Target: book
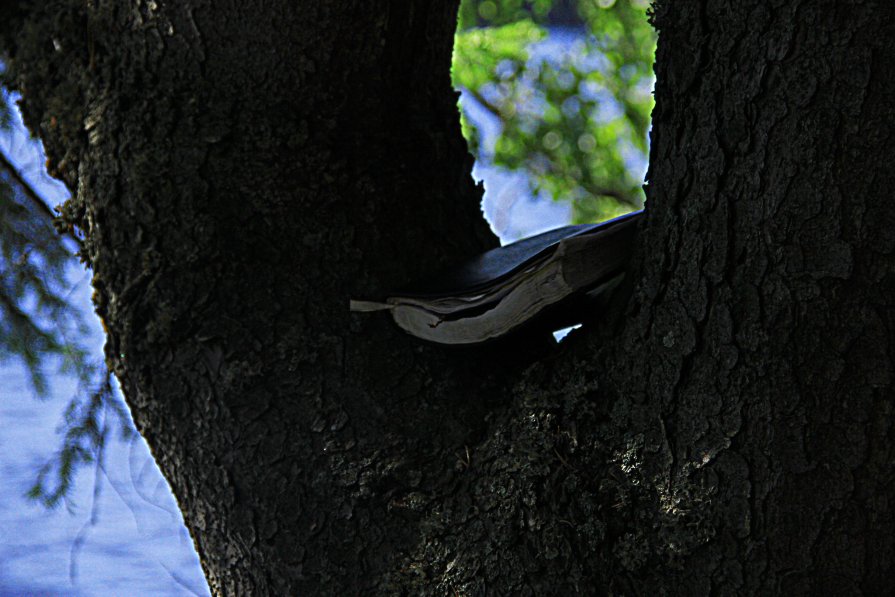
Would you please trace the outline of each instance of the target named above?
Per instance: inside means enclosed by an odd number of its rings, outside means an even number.
[[[475,344],[502,337],[539,319],[548,312],[560,315],[565,324],[580,323],[584,313],[575,313],[608,292],[622,277],[631,253],[642,211],[637,211],[599,224],[565,226],[488,251],[411,289],[395,293],[380,301],[350,300],[349,309],[356,312],[388,311],[396,324],[405,331],[427,341],[443,344]]]

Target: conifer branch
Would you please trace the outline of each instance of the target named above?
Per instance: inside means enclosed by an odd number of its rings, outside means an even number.
[[[54,211],[21,174],[6,154],[0,148],[0,167],[7,172],[17,185],[21,188],[23,193],[41,213],[50,218],[51,222],[57,217]],[[77,243],[78,249],[82,248],[82,241],[69,230],[63,233]]]

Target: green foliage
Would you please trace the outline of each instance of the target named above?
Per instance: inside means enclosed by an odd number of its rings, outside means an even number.
[[[497,77],[504,79],[512,79],[519,76],[529,60],[529,46],[543,39],[547,31],[526,20],[500,27],[483,29],[474,29],[458,34],[455,43],[452,70],[452,79],[455,87],[464,89],[483,105],[489,105],[481,93],[487,93],[494,85]],[[464,134],[474,155],[479,153],[478,139],[479,134],[471,120],[464,115],[460,118]],[[505,123],[512,119],[516,106],[508,102],[503,104],[506,114],[499,114],[500,107],[489,106]]]
[[[465,30],[480,25],[495,27],[521,21],[530,20],[540,23],[544,22],[554,7],[554,0],[463,0],[459,13],[458,22],[458,29]]]
[[[601,220],[642,206],[642,170],[648,154],[647,137],[652,106],[652,64],[655,48],[655,36],[647,21],[645,2],[634,0],[581,0],[577,2],[464,0],[455,44],[453,82],[501,122],[502,130],[490,160],[497,166],[527,172],[532,193],[546,192],[556,200],[572,202],[574,219],[580,222]],[[581,29],[571,49],[560,56],[532,57],[531,44],[540,41],[550,42],[547,28],[556,12],[577,14]],[[476,141],[477,132],[464,115],[464,132],[476,157],[483,151]],[[489,26],[471,29],[476,23]]]

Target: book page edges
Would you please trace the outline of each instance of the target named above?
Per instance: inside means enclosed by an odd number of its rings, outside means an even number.
[[[493,307],[480,314],[456,319],[446,319],[422,307],[405,304],[397,305],[392,314],[395,323],[409,334],[430,341],[443,344],[473,344],[501,336],[529,320],[546,308],[568,296],[573,290],[563,281],[561,270],[557,262],[547,264],[532,275],[511,287],[504,299],[493,303]]]

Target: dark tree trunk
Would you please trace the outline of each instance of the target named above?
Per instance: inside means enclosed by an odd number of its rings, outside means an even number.
[[[893,568],[892,416],[895,267],[895,205],[886,197],[892,185],[893,15],[888,4],[867,2],[749,1],[664,2],[655,9],[660,36],[647,222],[629,280],[609,314],[595,319],[548,357],[535,337],[479,349],[445,350],[419,344],[378,317],[350,317],[347,299],[374,295],[494,243],[482,222],[448,76],[457,2],[412,2],[266,3],[263,10],[251,5],[59,2],[29,11],[0,8],[0,35],[31,126],[42,133],[55,171],[76,191],[65,216],[85,229],[98,306],[109,333],[107,351],[136,419],[180,502],[213,591],[221,594],[487,593],[744,594],[883,593]]]
[[[895,16],[892,3],[878,2],[666,2],[658,9],[657,102],[654,124],[649,210],[636,291],[618,340],[607,347],[606,365],[616,397],[608,427],[614,451],[633,448],[637,465],[626,481],[636,480],[655,505],[647,516],[653,525],[633,531],[633,543],[652,555],[629,573],[631,590],[653,593],[676,576],[674,587],[685,594],[883,594],[892,591],[895,550],[892,414],[895,323],[895,208],[888,195],[895,179],[892,162]],[[672,574],[673,560],[685,565]]]

